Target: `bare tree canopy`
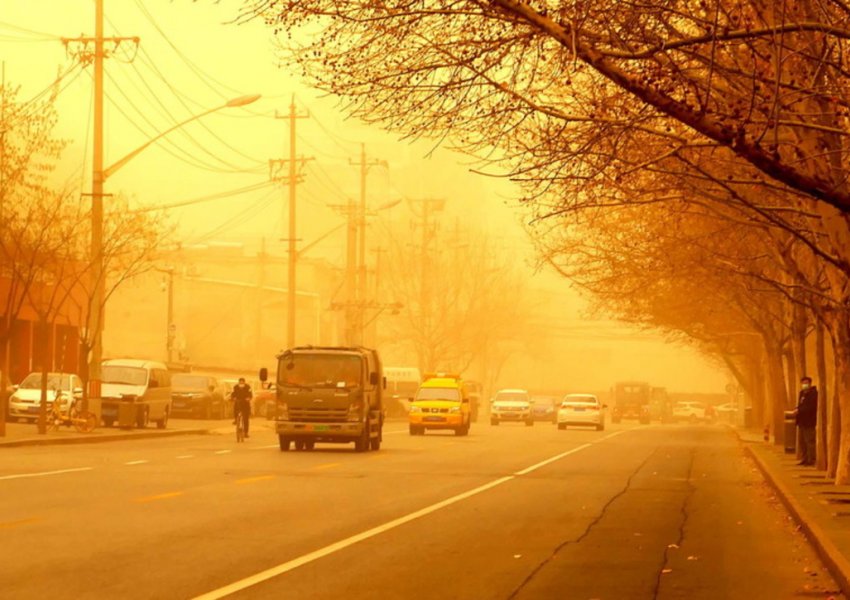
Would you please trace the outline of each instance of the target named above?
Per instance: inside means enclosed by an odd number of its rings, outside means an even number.
[[[648,136],[654,139],[661,157],[696,147],[721,146],[753,167],[756,182],[783,186],[846,212],[850,211],[850,192],[847,188],[848,82],[847,48],[850,37],[850,9],[843,1],[819,0],[808,2],[764,0],[642,3],[624,1],[522,2],[511,0],[362,1],[356,0],[244,1],[243,18],[261,17],[276,30],[288,58],[298,63],[312,84],[345,98],[356,116],[411,136],[439,137],[448,134],[455,145],[478,156],[508,162],[513,175],[531,181],[578,177],[593,179]]]

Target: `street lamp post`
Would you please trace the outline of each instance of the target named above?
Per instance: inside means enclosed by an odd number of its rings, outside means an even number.
[[[173,131],[193,121],[222,109],[240,107],[253,103],[261,97],[257,94],[237,97],[223,104],[190,117],[161,132],[107,168],[103,168],[103,115],[102,102],[97,101],[102,95],[102,81],[95,81],[95,104],[93,167],[91,253],[93,264],[94,293],[90,309],[90,326],[93,332],[89,370],[89,396],[100,397],[100,365],[102,358],[103,317],[105,298],[105,283],[103,257],[103,187],[107,178],[144,150]],[[96,61],[102,53],[101,47],[96,53]],[[98,40],[102,36],[98,32]]]

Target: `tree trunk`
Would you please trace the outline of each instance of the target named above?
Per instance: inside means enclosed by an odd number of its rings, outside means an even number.
[[[836,475],[836,484],[843,485],[850,485],[850,410],[846,410],[842,405],[850,395],[850,328],[850,321],[846,312],[842,312],[835,320],[836,331],[834,352],[836,363],[836,368],[834,389],[837,401],[841,408],[841,423],[840,442]]]
[[[820,470],[828,470],[830,449],[829,447],[828,432],[830,418],[828,398],[825,339],[823,323],[819,319],[815,319],[816,347],[816,361],[819,396],[817,422],[817,436],[816,467]]]
[[[787,404],[787,395],[785,374],[783,364],[783,353],[778,346],[766,347],[767,379],[768,400],[771,408],[772,422],[772,427],[774,434],[774,444],[779,445],[784,444],[784,414]]]

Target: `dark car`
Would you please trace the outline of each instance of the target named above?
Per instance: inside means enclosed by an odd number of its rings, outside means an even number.
[[[207,419],[212,418],[225,418],[229,415],[228,404],[225,400],[219,384],[215,377],[189,373],[179,373],[173,375],[171,379],[172,395],[172,415],[177,416],[188,416]]]
[[[535,421],[548,421],[553,423],[557,423],[557,412],[560,402],[559,398],[551,396],[532,396],[532,416]]]

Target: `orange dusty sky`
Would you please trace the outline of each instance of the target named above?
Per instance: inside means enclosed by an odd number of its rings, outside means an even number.
[[[106,181],[106,192],[131,196],[133,205],[166,206],[184,244],[261,238],[282,251],[287,192],[269,179],[269,160],[289,156],[289,126],[283,118],[293,97],[299,114],[310,114],[296,123],[297,155],[314,158],[303,167],[304,182],[298,189],[298,235],[304,245],[344,221],[335,207],[359,196],[359,170],[350,162],[358,160],[363,143],[369,160],[385,160],[388,166],[372,166],[367,179],[370,206],[379,206],[399,198],[446,197],[446,217],[467,219],[491,233],[518,261],[529,262],[533,252],[520,225],[522,216],[514,206],[515,189],[508,181],[471,174],[469,160],[425,141],[412,143],[345,117],[337,100],[301,85],[295,77],[277,66],[271,31],[258,21],[240,25],[230,23],[241,3],[179,0],[105,0],[106,36],[139,37],[139,43],[121,42],[106,63],[105,165],[111,165],[165,129],[238,96],[261,93],[263,98],[244,108],[222,110],[186,125],[134,158]],[[70,141],[56,176],[57,182],[83,194],[91,187],[91,135],[92,67],[80,67],[78,42],[65,45],[61,39],[94,35],[94,2],[90,0],[5,0],[0,18],[0,53],[7,82],[21,86],[19,100],[32,99],[57,80],[58,135]],[[654,341],[634,341],[629,348],[645,344],[648,350],[622,353],[629,357],[651,356],[657,384],[667,375],[669,388],[699,391],[722,391],[726,376],[688,350]],[[566,284],[551,275],[536,275],[527,267],[531,284],[558,292],[556,329],[563,338],[586,336],[588,345],[623,347],[623,331],[608,324],[582,321],[582,305]],[[344,232],[319,243],[312,252],[342,264],[344,255]],[[623,377],[637,377],[648,369],[627,357],[618,368]],[[393,209],[393,218],[408,219],[404,203]]]

